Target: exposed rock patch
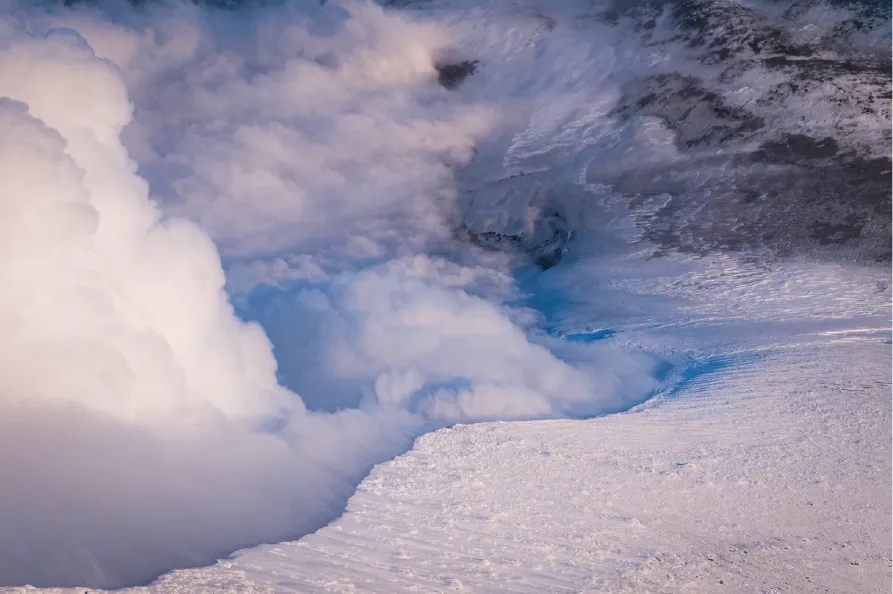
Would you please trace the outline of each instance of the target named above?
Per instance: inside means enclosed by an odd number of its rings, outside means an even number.
[[[477,60],[471,61],[468,60],[455,63],[443,63],[435,65],[438,75],[438,81],[441,86],[448,90],[453,90],[463,83],[468,77],[475,73],[479,63]]]

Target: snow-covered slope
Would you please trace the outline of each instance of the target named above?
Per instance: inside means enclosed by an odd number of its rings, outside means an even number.
[[[887,592],[890,584],[890,346],[867,332],[822,335],[766,353],[758,362],[731,362],[723,370],[693,378],[685,389],[629,412],[585,421],[564,420],[460,425],[420,437],[411,452],[376,467],[351,499],[342,518],[297,542],[256,547],[211,567],[173,572],[151,586],[126,592],[380,592]]]

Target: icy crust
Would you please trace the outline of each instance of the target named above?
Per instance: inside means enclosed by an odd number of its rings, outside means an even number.
[[[584,421],[546,421],[461,425],[422,436],[409,453],[376,467],[357,490],[341,519],[297,542],[265,546],[238,553],[212,567],[170,573],[151,586],[126,590],[133,593],[216,592],[713,592],[888,592],[890,577],[890,346],[866,332],[816,334],[811,341],[785,345],[764,353],[758,366],[732,358],[723,370],[693,378],[682,393],[665,397],[632,412]]]

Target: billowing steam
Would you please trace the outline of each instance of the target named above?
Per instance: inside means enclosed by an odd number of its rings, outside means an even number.
[[[333,519],[370,465],[399,453],[420,432],[439,423],[485,419],[540,418],[614,410],[652,389],[649,360],[593,347],[573,366],[528,334],[534,313],[505,303],[515,293],[506,258],[461,246],[454,238],[457,204],[454,171],[472,160],[475,143],[498,124],[496,109],[460,98],[437,86],[435,64],[450,47],[449,31],[396,16],[370,4],[319,7],[317,2],[245,13],[203,11],[190,4],[39,10],[24,0],[0,16],[0,427],[0,584],[117,586],[146,581],[172,567],[206,563],[239,547],[296,537]],[[230,269],[229,289],[268,330],[278,352],[260,325],[243,321],[233,312],[217,245]]]

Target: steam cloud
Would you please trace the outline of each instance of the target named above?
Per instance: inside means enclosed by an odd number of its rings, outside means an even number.
[[[437,424],[488,419],[541,418],[615,410],[654,387],[648,359],[590,345],[570,364],[529,333],[536,313],[509,304],[515,295],[508,257],[478,252],[452,239],[457,206],[454,171],[471,161],[475,144],[500,124],[494,108],[437,86],[434,64],[451,45],[449,29],[416,22],[369,4],[299,4],[236,13],[201,10],[189,4],[48,8],[12,2],[0,18],[0,274],[0,584],[118,586],[147,581],[168,568],[207,563],[242,546],[294,538],[333,519],[369,466],[407,449],[413,436]],[[229,293],[244,311],[237,317]]]

